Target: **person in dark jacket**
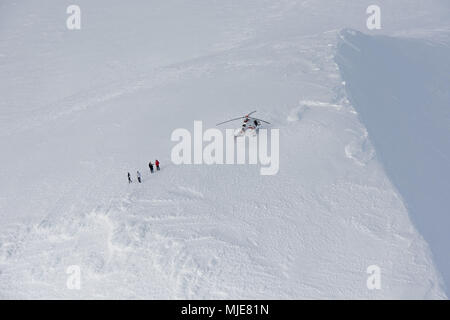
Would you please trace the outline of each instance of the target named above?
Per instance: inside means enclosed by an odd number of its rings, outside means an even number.
[[[141,175],[139,171],[137,171],[137,179],[140,184],[141,182]]]
[[[128,173],[128,182],[131,183],[132,183],[131,176],[129,172]]]
[[[152,163],[151,162],[150,160],[149,164],[150,172],[153,173],[154,171],[154,167]]]
[[[157,160],[155,160],[155,163],[157,171],[161,170],[160,169],[160,162]]]

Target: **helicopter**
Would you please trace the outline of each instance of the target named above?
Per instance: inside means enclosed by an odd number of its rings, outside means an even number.
[[[262,122],[267,124],[271,124],[269,122],[264,120],[249,116],[256,112],[256,110],[255,110],[243,116],[224,121],[217,124],[216,125],[220,125],[241,119],[243,119],[243,121],[241,129],[237,129],[235,132],[235,136],[240,136],[248,133],[252,135],[256,135],[260,127]]]

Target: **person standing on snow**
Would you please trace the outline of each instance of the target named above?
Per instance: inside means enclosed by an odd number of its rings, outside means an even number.
[[[156,158],[155,163],[157,170],[158,172],[160,169],[159,163],[160,164],[158,160]]]
[[[150,160],[149,164],[150,172],[153,173],[154,172],[154,168],[152,163],[151,162]]]
[[[140,184],[141,182],[141,175],[139,171],[137,171],[137,179]]]
[[[128,173],[128,182],[131,183],[132,183],[131,176],[129,172]]]

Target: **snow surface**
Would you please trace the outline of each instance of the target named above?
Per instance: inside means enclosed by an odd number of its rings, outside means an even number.
[[[337,57],[352,100],[365,126],[390,179],[399,190],[419,231],[430,245],[438,268],[442,272],[447,288],[450,288],[450,261],[449,257],[450,229],[450,221],[448,201],[450,194],[450,55],[449,38],[444,42],[435,40],[401,39],[382,36],[372,37],[346,30],[341,33],[343,40],[340,44]]]
[[[353,67],[361,61],[337,51],[354,36],[367,39],[354,31],[340,31],[348,27],[371,34],[369,44],[374,34],[419,38],[423,41],[439,41],[448,52],[449,1],[377,1],[382,9],[382,30],[369,32],[365,27],[367,1],[232,0],[228,1],[76,1],[82,11],[82,30],[70,31],[65,28],[67,1],[0,1],[0,148],[3,154],[0,169],[0,298],[121,298],[235,298],[341,298],[361,299],[398,298],[427,299],[447,298],[441,273],[448,280],[448,238],[445,234],[445,194],[448,190],[448,162],[433,163],[434,155],[417,164],[422,171],[427,165],[443,166],[440,184],[429,188],[429,196],[440,193],[428,223],[420,207],[433,202],[424,198],[413,201],[419,189],[401,183],[405,177],[432,185],[432,178],[423,181],[411,174],[414,168],[397,171],[398,166],[413,163],[418,152],[390,154],[384,151],[386,120],[401,122],[399,115],[382,114],[368,121],[356,96],[374,98],[351,80],[368,81],[372,73],[346,72],[338,57],[349,59],[344,66]],[[274,176],[261,176],[256,165],[175,165],[170,162],[171,134],[175,128],[193,129],[193,120],[202,120],[205,127],[253,110],[280,130],[280,172]],[[426,116],[432,120],[421,127],[444,157],[448,157],[448,103],[448,87],[442,84],[428,87],[441,90]],[[81,267],[81,290],[68,290],[66,269],[73,264]],[[369,290],[366,285],[368,265],[381,267],[381,290]],[[143,184],[127,185],[126,172],[142,172]],[[162,171],[150,176],[146,163],[157,158],[162,162]],[[441,223],[440,238],[430,239],[430,230]],[[394,45],[406,50],[407,41],[389,37]],[[404,92],[399,92],[398,101],[406,102]],[[448,64],[448,55],[439,60]],[[449,79],[443,72],[439,80]],[[413,124],[402,124],[408,130]]]

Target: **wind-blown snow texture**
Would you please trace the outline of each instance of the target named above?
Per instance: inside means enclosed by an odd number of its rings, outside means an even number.
[[[448,243],[445,195],[448,190],[448,163],[436,156],[448,157],[448,85],[436,82],[449,79],[443,70],[436,79],[432,68],[417,84],[427,84],[427,95],[414,94],[434,99],[426,112],[414,103],[408,119],[421,112],[429,121],[418,127],[432,143],[398,148],[405,140],[400,137],[385,145],[396,123],[410,133],[415,122],[403,122],[400,114],[407,106],[406,88],[393,86],[399,95],[383,96],[388,104],[377,113],[373,108],[380,98],[367,90],[374,66],[364,70],[350,70],[372,58],[346,55],[345,43],[363,51],[380,41],[379,55],[388,53],[391,48],[410,52],[409,58],[422,57],[423,42],[437,41],[444,54],[423,55],[433,68],[440,60],[448,70],[449,7],[447,1],[381,1],[383,30],[370,32],[365,27],[367,1],[236,1],[77,1],[82,11],[82,30],[70,31],[65,28],[66,9],[70,1],[0,1],[0,148],[3,154],[0,169],[0,298],[411,298],[446,298],[441,273],[448,280]],[[280,172],[274,176],[260,176],[257,165],[175,166],[170,162],[171,132],[178,127],[192,129],[194,120],[202,120],[205,127],[255,109],[280,131]],[[381,267],[381,290],[368,290],[366,268],[372,264]],[[81,267],[81,290],[68,290],[66,268],[73,264]],[[127,185],[126,172],[143,172],[143,184]],[[150,176],[146,163],[157,158],[162,162],[162,171]],[[416,168],[434,174],[441,172],[436,186],[433,177],[416,176]],[[371,34],[366,37],[343,28],[352,28]],[[415,46],[400,37],[420,38]],[[385,93],[389,84],[375,84]],[[373,38],[374,34],[389,35],[393,38]],[[340,73],[350,85],[347,92]],[[387,75],[380,72],[378,79],[386,80]],[[418,156],[421,149],[432,154]],[[401,80],[410,75],[395,74]],[[436,237],[430,234],[437,225]]]

